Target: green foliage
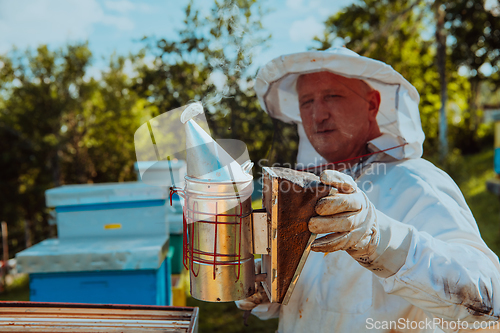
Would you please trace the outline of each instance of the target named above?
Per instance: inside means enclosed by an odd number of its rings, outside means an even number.
[[[8,275],[6,290],[0,296],[0,301],[29,301],[30,294],[29,285],[29,278],[28,274],[20,274],[16,275]]]
[[[74,44],[55,51],[41,45],[36,51],[14,52],[0,56],[0,165],[3,172],[0,191],[9,195],[8,204],[0,205],[0,220],[8,221],[11,255],[55,233],[48,225],[51,212],[45,208],[44,191],[58,185],[134,180],[133,165],[135,161],[134,132],[146,121],[153,117],[196,100],[202,101],[209,112],[208,121],[216,138],[231,138],[243,140],[247,144],[252,161],[267,155],[273,135],[273,124],[261,109],[252,87],[255,70],[249,67],[253,56],[270,36],[262,29],[261,18],[266,12],[258,0],[214,1],[210,15],[202,18],[191,2],[186,8],[185,27],[179,34],[179,40],[159,40],[145,39],[149,47],[127,58],[112,56],[107,67],[99,72],[99,80],[89,76],[89,69],[92,64],[92,55],[86,44]],[[212,72],[226,79],[222,87],[215,84]]]
[[[478,104],[478,94],[482,82],[498,80],[500,36],[500,21],[496,15],[484,8],[484,1],[455,0],[449,1],[432,1],[360,0],[327,19],[323,36],[314,40],[320,43],[319,49],[325,49],[334,44],[343,44],[362,55],[383,61],[389,64],[415,86],[421,96],[420,107],[422,126],[426,135],[424,150],[429,155],[437,154],[439,127],[439,110],[441,106],[439,76],[436,64],[436,41],[433,35],[436,17],[433,15],[437,8],[442,8],[445,12],[445,32],[448,36],[446,65],[448,100],[446,107],[448,115],[448,139],[451,147],[456,147],[465,153],[478,152],[485,143],[491,144],[492,132],[490,128],[482,126],[479,132],[480,108]],[[478,68],[485,64],[491,66],[491,76],[485,77]],[[462,67],[468,69],[468,75],[464,76],[458,75],[458,69]],[[497,90],[496,86],[491,89]]]
[[[485,8],[485,0],[467,1],[457,0],[443,2],[446,12],[446,19],[449,23],[449,32],[451,36],[450,57],[452,62],[458,66],[466,66],[469,72],[468,74],[470,78],[476,78],[480,80],[490,77],[492,73],[496,73],[500,67],[500,54],[497,49],[500,49],[500,20],[497,14]],[[491,73],[483,73],[480,69],[485,63],[494,68]]]
[[[39,241],[51,235],[47,222],[49,211],[45,208],[44,191],[50,188],[64,184],[133,180],[133,164],[135,157],[132,138],[143,117],[148,114],[145,101],[141,101],[131,89],[131,82],[123,72],[125,59],[112,57],[108,71],[102,73],[102,78],[99,82],[85,75],[91,62],[91,53],[86,44],[76,44],[52,52],[45,46],[40,46],[35,52],[29,51],[23,54],[16,52],[0,58],[3,65],[0,72],[0,145],[2,153],[0,161],[4,179],[0,184],[0,191],[9,195],[9,205],[0,205],[0,217],[8,222],[12,254],[23,248],[25,235],[33,234],[34,239],[27,239],[26,243]]]
[[[273,126],[271,120],[261,109],[253,89],[253,71],[249,66],[256,51],[269,37],[262,29],[261,18],[265,11],[259,1],[242,0],[234,1],[215,1],[210,15],[202,18],[191,2],[186,8],[185,27],[179,32],[180,40],[171,40],[161,39],[157,41],[148,39],[149,45],[144,54],[155,54],[155,59],[152,65],[144,64],[138,68],[140,75],[135,81],[134,90],[156,107],[160,114],[194,101],[201,101],[208,112],[207,119],[213,135],[216,139],[223,138],[239,139],[246,143],[252,160],[256,161],[266,155],[270,148],[273,132]],[[222,81],[219,86],[213,81],[216,74]]]
[[[480,150],[482,137],[477,132],[481,117],[481,105],[479,105],[479,95],[482,84],[494,83],[498,86],[500,79],[498,75],[500,64],[500,22],[498,15],[485,8],[485,0],[476,1],[454,0],[443,3],[446,11],[446,19],[449,25],[449,31],[451,43],[449,55],[451,61],[457,68],[461,67],[466,69],[469,82],[469,88],[467,94],[469,107],[465,109],[462,130],[470,143],[467,152]],[[486,67],[491,69],[483,71]]]
[[[487,191],[486,186],[486,181],[496,176],[493,170],[493,164],[494,150],[490,148],[473,155],[462,156],[457,148],[451,152],[443,164],[437,163],[437,158],[431,159],[438,166],[447,172],[455,181],[460,188],[476,220],[483,239],[491,250],[500,256],[500,230],[499,226],[500,214],[500,206],[498,203],[499,197],[494,194]]]

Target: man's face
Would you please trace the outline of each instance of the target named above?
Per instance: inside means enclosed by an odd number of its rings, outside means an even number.
[[[334,162],[353,157],[359,156],[365,153],[367,142],[379,136],[380,132],[376,120],[376,116],[380,102],[380,94],[371,88],[361,80],[347,78],[328,72],[318,72],[299,76],[297,83],[297,89],[301,116],[306,135],[317,152],[329,162]]]

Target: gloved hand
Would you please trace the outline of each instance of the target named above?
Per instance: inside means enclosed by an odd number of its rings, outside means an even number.
[[[332,252],[340,250],[345,250],[355,259],[361,263],[369,264],[380,242],[380,234],[377,219],[377,214],[373,205],[362,190],[358,188],[353,179],[349,176],[334,170],[327,170],[322,172],[320,179],[322,183],[333,186],[329,195],[317,201],[315,209],[320,216],[312,217],[309,222],[309,230],[314,233],[321,234],[328,233],[327,235],[317,239],[313,242],[311,250],[318,252]]]
[[[404,265],[409,250],[414,229],[411,226],[392,219],[376,209],[362,190],[358,188],[353,179],[349,176],[334,170],[326,170],[321,174],[320,179],[323,183],[333,187],[329,195],[319,200],[316,205],[315,209],[320,216],[312,217],[309,222],[309,230],[314,233],[327,235],[317,239],[313,243],[311,249],[317,252],[329,252],[344,250],[348,253],[362,265],[381,277],[385,278],[394,274]]]
[[[235,302],[238,308],[242,310],[250,311],[258,305],[260,304],[269,303],[269,299],[261,283],[256,281],[256,293],[249,297],[243,300],[240,300]],[[261,271],[261,259],[254,259],[255,269],[255,273],[260,275]]]

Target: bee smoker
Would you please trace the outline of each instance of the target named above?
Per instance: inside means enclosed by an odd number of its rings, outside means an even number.
[[[200,104],[198,110],[189,107],[184,110],[181,120],[185,125],[187,172],[184,189],[176,190],[184,198],[183,213],[183,264],[190,273],[191,295],[197,299],[213,302],[224,302],[244,299],[254,294],[257,281],[262,283],[271,302],[287,303],[309,253],[311,244],[315,237],[307,228],[307,222],[314,213],[314,206],[318,198],[327,194],[329,190],[322,187],[316,175],[280,168],[264,168],[263,210],[252,211],[251,196],[253,189],[252,163],[248,160],[241,164],[234,158],[191,118],[204,111]],[[254,254],[262,254],[262,272],[256,276],[254,265]],[[279,205],[297,204],[303,208],[301,214],[292,214],[293,210],[279,209]],[[291,191],[285,190],[285,184]]]
[[[215,302],[239,300],[250,296],[255,293],[255,283],[254,260],[251,245],[252,232],[251,211],[252,176],[248,181],[237,184],[244,188],[240,191],[235,193],[233,182],[207,179],[201,180],[191,177],[186,177],[184,216],[184,253],[183,260],[185,267],[189,269],[191,278],[191,295],[198,299]]]
[[[253,164],[249,160],[240,165],[191,118],[197,111],[189,108],[183,112],[186,137],[187,176],[185,178],[185,187],[181,194],[184,198],[183,217],[184,232],[183,239],[183,265],[190,271],[191,295],[197,299],[214,302],[223,302],[243,299],[255,293],[255,282],[254,259],[252,245],[252,220],[251,195],[253,191],[253,178],[251,171]]]

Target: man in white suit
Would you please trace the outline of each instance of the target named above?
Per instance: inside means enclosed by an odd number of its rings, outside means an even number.
[[[237,303],[241,309],[251,309],[252,313],[263,319],[280,316],[279,332],[419,332],[466,331],[497,324],[500,313],[500,265],[497,257],[483,242],[474,219],[459,189],[448,175],[421,158],[424,135],[421,127],[418,109],[419,96],[415,88],[388,65],[359,55],[344,48],[287,55],[274,59],[259,71],[255,88],[263,108],[273,118],[297,124],[300,139],[297,163],[303,166],[330,164],[334,170],[321,172],[321,181],[337,188],[315,205],[318,215],[309,221],[309,230],[319,234],[287,306],[260,301],[262,294]]]

